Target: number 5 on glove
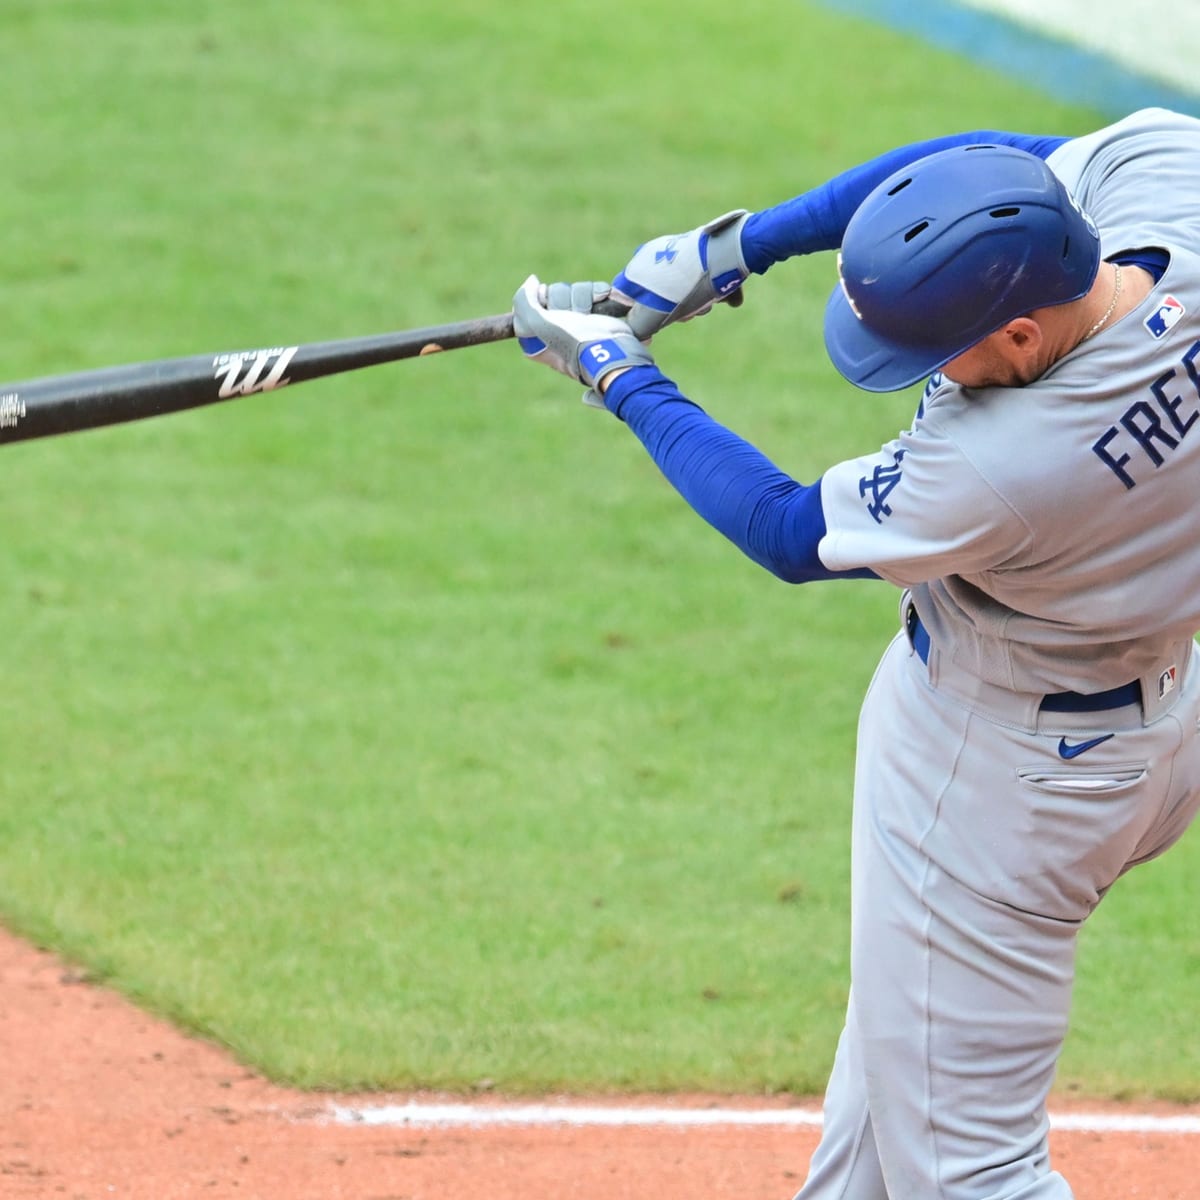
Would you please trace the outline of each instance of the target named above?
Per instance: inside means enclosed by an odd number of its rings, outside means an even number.
[[[552,284],[544,289],[535,275],[529,275],[513,299],[514,329],[524,355],[587,385],[592,392],[584,399],[603,407],[597,387],[600,380],[615,369],[640,365],[653,365],[653,359],[623,319],[593,313],[591,309],[597,298],[608,295],[608,285],[603,283]]]

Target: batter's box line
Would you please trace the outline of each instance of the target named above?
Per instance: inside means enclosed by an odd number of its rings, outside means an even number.
[[[664,1126],[682,1128],[721,1126],[766,1127],[821,1127],[821,1111],[797,1108],[779,1109],[609,1107],[532,1104],[507,1106],[408,1102],[404,1104],[368,1106],[333,1105],[323,1119],[347,1126],[430,1128],[525,1126],[619,1127],[640,1128]],[[1066,1132],[1200,1135],[1200,1116],[1098,1113],[1050,1113],[1051,1129]]]

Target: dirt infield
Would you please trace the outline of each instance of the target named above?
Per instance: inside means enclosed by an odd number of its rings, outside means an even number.
[[[353,1107],[405,1102],[409,1097],[317,1097],[274,1087],[235,1063],[221,1049],[183,1035],[108,991],[83,981],[59,960],[0,932],[0,1198],[176,1200],[195,1197],[246,1200],[454,1200],[481,1194],[492,1200],[679,1200],[736,1196],[740,1200],[786,1200],[799,1188],[818,1132],[813,1128],[719,1126],[697,1128],[560,1126],[419,1128],[337,1124],[327,1118],[335,1102]],[[1200,1137],[1184,1133],[1054,1132],[1055,1163],[1072,1179],[1079,1200],[1193,1200],[1200,1195]],[[755,1107],[726,1097],[658,1097],[653,1105]],[[1160,1105],[1138,1111],[1175,1115],[1190,1111]],[[504,1102],[489,1096],[481,1115]]]

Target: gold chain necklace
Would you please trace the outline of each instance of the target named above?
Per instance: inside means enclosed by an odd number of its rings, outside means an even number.
[[[1122,269],[1120,264],[1113,263],[1115,281],[1114,292],[1110,303],[1104,314],[1088,331],[1083,340],[1088,340],[1101,330],[1112,316],[1122,292]]]

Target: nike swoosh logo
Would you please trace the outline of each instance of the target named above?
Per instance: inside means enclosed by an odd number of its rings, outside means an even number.
[[[1074,759],[1091,749],[1111,739],[1115,735],[1111,733],[1076,744],[1069,744],[1065,738],[1061,738],[1058,747],[1058,755],[1065,760]]]

